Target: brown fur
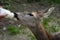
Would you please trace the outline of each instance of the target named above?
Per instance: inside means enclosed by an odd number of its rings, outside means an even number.
[[[46,35],[49,39],[49,40],[53,40],[53,36],[47,32],[45,28],[44,27],[42,22],[40,22],[40,27],[42,30],[45,36]]]
[[[54,10],[54,7],[51,8],[47,10],[40,11],[36,12],[32,12],[32,13],[35,17],[39,16],[39,18],[44,17],[46,17],[48,15],[49,17],[50,13]],[[53,36],[47,32],[45,28],[44,27],[42,22],[40,22],[39,26],[44,34],[45,36],[49,38],[49,40],[53,40]],[[45,12],[46,15],[44,15]],[[40,18],[40,20],[41,20],[41,19]]]

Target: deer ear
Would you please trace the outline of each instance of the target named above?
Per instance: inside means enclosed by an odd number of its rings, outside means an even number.
[[[46,13],[44,13],[44,17],[46,18],[47,17],[52,13],[55,8],[56,7],[51,7],[51,9],[50,7]]]
[[[47,8],[43,10],[41,10],[41,12],[46,13],[48,10],[48,8]]]
[[[48,12],[48,8],[45,9],[37,12],[39,12],[40,15],[42,13],[43,14],[47,12]]]

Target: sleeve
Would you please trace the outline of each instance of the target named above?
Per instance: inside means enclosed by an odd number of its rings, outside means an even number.
[[[10,19],[14,18],[14,13],[13,13],[8,10],[6,10],[7,15],[8,14],[5,18],[9,18]]]

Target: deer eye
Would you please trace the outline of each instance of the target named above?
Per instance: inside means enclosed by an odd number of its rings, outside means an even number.
[[[34,15],[30,13],[27,15],[32,16]]]

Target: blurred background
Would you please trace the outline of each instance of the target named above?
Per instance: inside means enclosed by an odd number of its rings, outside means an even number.
[[[55,9],[51,15],[50,14],[49,18],[45,19],[47,18],[43,19],[43,23],[45,27],[48,32],[53,33],[60,31],[60,0],[0,0],[0,2],[5,3],[7,4],[3,6],[5,8],[13,12],[30,12],[38,10],[38,11],[43,10],[47,8],[49,8],[53,6],[55,7]],[[36,40],[36,39],[32,32],[26,27],[19,24],[20,23],[12,20],[6,19],[1,19],[0,22],[0,32],[1,30],[0,35],[0,40]],[[6,30],[5,31],[5,29],[6,29]]]

